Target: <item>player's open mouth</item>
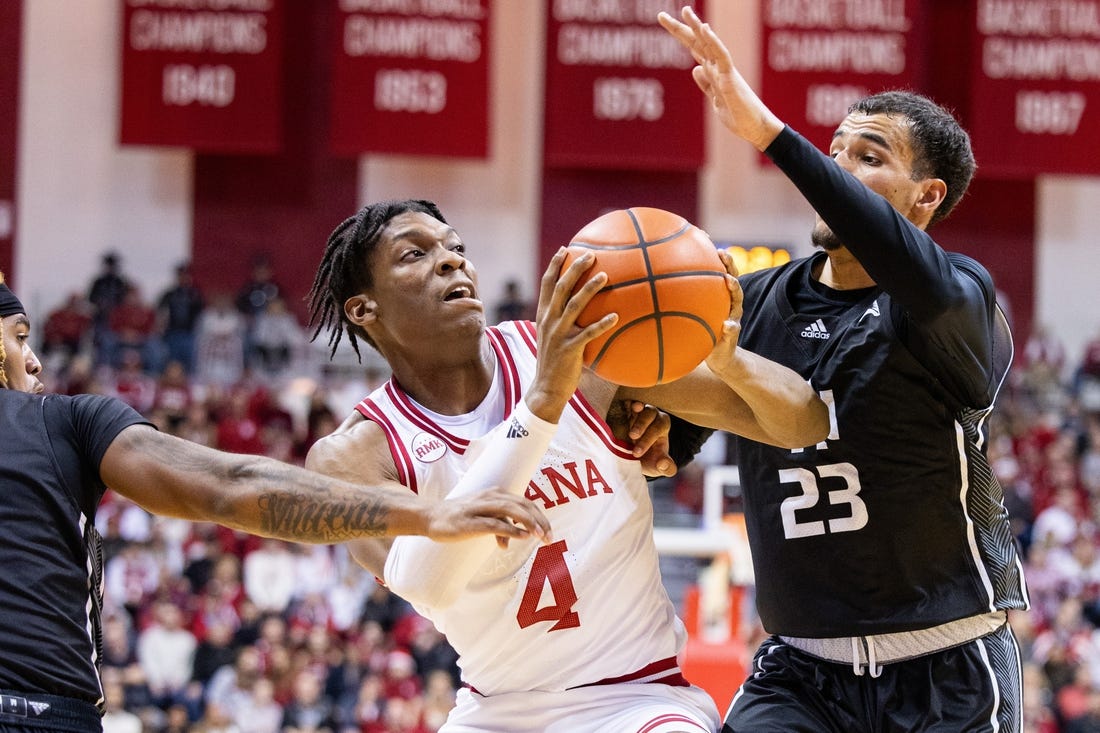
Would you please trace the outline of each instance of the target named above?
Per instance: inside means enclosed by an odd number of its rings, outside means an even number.
[[[476,297],[472,287],[465,285],[458,285],[447,292],[444,297],[444,301],[451,301],[463,299],[472,299]]]

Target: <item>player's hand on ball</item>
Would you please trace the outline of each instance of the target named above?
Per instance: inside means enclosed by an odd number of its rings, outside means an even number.
[[[594,264],[595,258],[590,253],[575,259],[565,268],[566,249],[562,247],[553,257],[542,277],[537,314],[538,359],[535,380],[526,397],[529,408],[538,416],[552,422],[556,422],[562,410],[576,389],[584,366],[583,356],[585,346],[614,326],[618,319],[617,314],[611,313],[584,327],[577,324],[577,318],[592,298],[607,282],[606,274],[598,272],[574,292],[580,279]]]
[[[733,357],[740,331],[740,322],[743,312],[743,292],[736,277],[737,271],[731,255],[726,250],[719,250],[719,256],[727,270],[727,285],[729,289],[731,304],[729,315],[723,324],[720,336],[711,352],[706,359],[707,365],[716,373],[720,374],[723,367],[728,364]]]

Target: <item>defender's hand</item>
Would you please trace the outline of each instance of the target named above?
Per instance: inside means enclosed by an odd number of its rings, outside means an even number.
[[[645,475],[652,477],[668,477],[676,475],[677,467],[669,452],[669,436],[671,425],[670,415],[651,405],[633,400],[623,400],[622,410],[612,410],[608,418],[621,421],[621,425],[611,424],[617,435],[621,429],[633,446],[633,455],[639,458]]]
[[[446,501],[428,507],[428,524],[426,534],[429,538],[439,541],[450,541],[466,539],[487,534],[497,535],[498,540],[512,538],[522,539],[534,535],[544,542],[551,538],[551,525],[541,509],[526,498],[495,489],[472,498]]]

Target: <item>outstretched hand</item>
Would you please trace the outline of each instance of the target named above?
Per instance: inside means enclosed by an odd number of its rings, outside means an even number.
[[[734,66],[730,52],[708,24],[702,22],[692,8],[684,6],[681,11],[682,22],[665,12],[658,13],[658,22],[690,52],[698,65],[691,71],[695,82],[710,102],[721,122],[736,135],[751,143],[760,151],[765,150],[783,128],[783,124],[763,103]]]
[[[509,538],[523,539],[533,535],[546,542],[551,538],[551,524],[541,509],[523,496],[517,496],[502,490],[495,489],[472,497],[441,502],[431,507],[426,535],[435,541],[456,541],[489,534],[497,535],[498,544],[504,545]]]

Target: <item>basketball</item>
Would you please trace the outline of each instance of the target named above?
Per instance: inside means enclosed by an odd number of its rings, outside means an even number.
[[[646,387],[679,379],[700,364],[714,347],[732,305],[725,280],[726,270],[709,236],[680,216],[657,208],[636,207],[605,213],[582,228],[571,240],[562,270],[586,250],[595,254],[595,263],[576,285],[577,290],[597,272],[606,272],[608,281],[583,310],[576,322],[584,327],[613,312],[620,317],[614,328],[585,347],[584,362],[606,380],[623,386]]]

